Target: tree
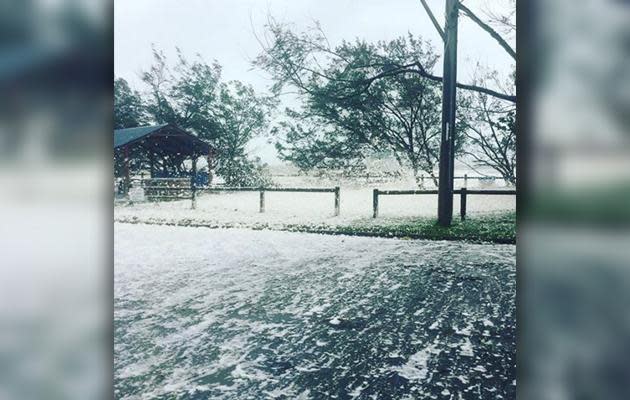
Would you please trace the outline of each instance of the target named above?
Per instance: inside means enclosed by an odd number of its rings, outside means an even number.
[[[464,134],[467,138],[468,145],[463,153],[470,158],[475,166],[489,167],[496,171],[508,182],[512,184],[516,184],[516,110],[513,104],[503,101],[481,93],[466,93],[464,105],[460,106],[460,111],[463,115],[462,119],[465,124]],[[480,74],[475,81],[487,86],[493,81],[495,86],[514,86],[513,76],[509,78],[505,84],[500,84],[497,72]],[[478,71],[482,70],[482,66],[478,66]]]
[[[493,26],[509,39],[513,39],[516,32],[516,0],[507,0],[510,7],[508,11],[503,13],[490,9],[486,9],[484,12],[489,25]]]
[[[400,74],[414,74],[434,82],[442,82],[443,78],[430,72],[431,68],[418,60],[411,60],[381,63],[353,63],[339,55],[330,45],[324,33],[318,25],[310,32],[299,34],[293,33],[288,25],[279,23],[270,17],[266,26],[265,36],[257,38],[264,52],[253,62],[271,73],[275,80],[275,88],[280,89],[289,82],[303,90],[311,79],[328,80],[337,80],[338,87],[342,90],[340,97],[356,95],[367,89],[374,83],[386,78]],[[502,92],[474,84],[456,83],[458,88],[480,92],[508,101],[516,103],[516,94]],[[343,77],[327,75],[319,63],[322,59],[326,59],[337,64],[345,71]],[[353,78],[353,72],[365,71],[367,67],[372,69],[366,74],[359,74]],[[433,17],[433,19],[443,38],[443,32]]]
[[[485,13],[490,23],[485,22],[459,0],[457,0],[457,7],[462,13],[490,35],[515,61],[516,59],[516,52],[503,36],[496,31],[491,25],[497,25],[500,29],[504,31],[506,35],[510,36],[515,32],[516,0],[508,0],[511,10],[506,14],[502,14],[487,10]],[[443,40],[445,39],[445,34],[427,3],[426,0],[421,0],[421,3],[431,21]],[[475,85],[471,85],[478,88],[486,88],[485,86]],[[505,100],[511,101],[512,100],[500,96],[496,96]],[[516,102],[515,96],[512,102]],[[491,93],[485,93],[492,95]]]
[[[458,17],[461,12],[489,34],[515,61],[516,51],[492,27],[479,18],[459,0],[446,0],[446,23],[443,31],[425,0],[421,0],[422,5],[443,40],[445,48],[444,62],[443,97],[442,143],[440,161],[440,177],[438,197],[438,223],[443,226],[450,226],[452,219],[454,161],[455,155],[452,138],[458,133],[453,131],[457,112],[456,101],[456,88],[462,86],[456,83],[457,57],[457,45]],[[476,92],[489,95],[516,103],[516,96],[507,97],[501,95],[501,92],[491,90],[487,87],[474,85],[470,89]]]
[[[336,128],[322,120],[312,117],[308,118],[297,111],[287,108],[285,112],[287,120],[279,122],[272,132],[276,140],[275,146],[280,159],[292,163],[304,172],[315,170],[332,171],[341,171],[345,176],[363,172],[365,168],[364,161],[370,156],[373,151],[367,143],[362,143],[359,137],[348,135],[343,136],[339,134]]]
[[[214,143],[222,154],[217,171],[224,179],[229,186],[263,186],[269,184],[269,178],[263,172],[260,159],[251,159],[247,157],[246,146],[253,138],[267,133],[271,111],[275,107],[277,102],[274,98],[257,95],[252,87],[236,81],[221,85],[218,102],[216,108],[215,114],[221,134],[217,137]]]
[[[271,73],[275,81],[275,90],[279,91],[285,83],[290,83],[306,101],[301,112],[289,111],[290,122],[281,123],[277,132],[283,132],[277,145],[281,158],[294,162],[302,169],[323,168],[346,168],[353,170],[362,167],[362,162],[372,154],[386,152],[392,153],[402,167],[409,167],[420,183],[419,173],[423,171],[433,176],[439,158],[440,114],[440,87],[435,81],[411,72],[391,74],[365,86],[365,81],[381,71],[414,61],[433,69],[437,59],[429,43],[409,35],[389,42],[367,43],[363,41],[345,42],[331,50],[322,34],[296,36],[291,31],[275,26],[275,44],[256,60],[256,64]],[[292,67],[300,63],[301,73]]]
[[[142,74],[142,80],[149,88],[147,104],[147,110],[156,124],[171,123],[194,133],[203,139],[213,142],[219,136],[220,128],[214,114],[216,105],[221,74],[221,67],[216,61],[208,65],[199,55],[192,63],[185,59],[179,49],[177,49],[177,62],[173,70],[168,66],[164,53],[153,48],[154,64]]]
[[[122,78],[118,78],[114,80],[114,128],[116,129],[140,126],[146,124],[147,118],[145,107],[140,95],[137,91],[131,89],[126,80]]]
[[[458,6],[465,16],[466,16],[478,25],[482,29],[488,33],[516,62],[516,52],[507,42],[503,36],[502,36],[494,29],[480,18],[471,10],[459,1]],[[505,17],[508,21],[512,19],[509,17]],[[515,6],[515,2],[511,2]]]
[[[220,175],[224,178],[225,182],[228,186],[243,187],[268,187],[273,185],[273,181],[265,163],[263,163],[259,157],[250,158],[245,155],[238,155],[225,164],[220,164],[218,170]]]
[[[221,67],[216,61],[209,65],[199,56],[190,63],[177,48],[177,64],[171,69],[168,65],[164,52],[154,49],[154,64],[142,75],[142,79],[149,89],[149,98],[146,109],[156,123],[172,123],[195,134],[213,145],[217,150],[217,155],[212,166],[229,186],[238,186],[265,182],[260,161],[247,157],[246,144],[253,138],[264,133],[268,125],[269,115],[275,104],[273,100],[256,94],[252,87],[238,82],[221,83]]]

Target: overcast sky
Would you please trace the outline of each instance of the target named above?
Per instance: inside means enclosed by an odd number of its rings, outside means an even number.
[[[228,80],[236,79],[252,85],[259,91],[265,91],[272,84],[265,72],[251,68],[251,61],[261,50],[254,36],[254,31],[261,35],[268,14],[280,21],[293,23],[297,29],[306,28],[318,20],[333,46],[343,39],[350,40],[358,37],[369,41],[390,40],[410,32],[432,42],[438,53],[442,53],[439,36],[418,0],[125,0],[115,0],[115,76],[127,79],[134,88],[141,90],[140,73],[152,64],[152,43],[165,52],[168,58],[175,60],[175,46],[179,47],[188,59],[199,53],[207,62],[216,59],[223,67],[223,79]],[[485,32],[465,18],[460,18],[459,37],[458,82],[469,82],[477,61],[506,75],[512,70],[513,61],[497,43]],[[467,6],[481,16],[484,10],[501,11],[508,0],[466,0]],[[257,140],[251,149],[253,153],[272,163],[276,161],[275,150],[263,140]],[[439,20],[443,21],[445,0],[427,0]],[[441,76],[441,68],[436,71]]]

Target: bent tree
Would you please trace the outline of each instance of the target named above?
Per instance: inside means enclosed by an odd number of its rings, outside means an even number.
[[[142,74],[142,80],[148,88],[148,95],[145,103],[147,113],[155,123],[172,123],[193,133],[212,144],[217,150],[216,165],[211,165],[229,186],[263,185],[269,182],[259,158],[251,158],[247,152],[247,144],[254,138],[268,133],[270,116],[277,102],[272,98],[257,94],[251,86],[237,81],[221,82],[221,66],[216,62],[208,63],[199,56],[192,60],[187,60],[178,49],[177,54],[177,62],[170,66],[163,52],[154,49],[154,61],[150,68]]]
[[[318,29],[307,34],[297,35],[286,27],[271,21],[268,27],[272,37],[262,44],[265,50],[255,61],[256,65],[271,73],[274,80],[274,91],[279,94],[287,84],[297,90],[296,94],[304,101],[300,110],[287,110],[288,119],[280,123],[275,131],[279,138],[276,146],[282,159],[293,162],[302,169],[325,168],[356,168],[371,154],[391,153],[401,166],[410,168],[420,184],[420,173],[427,173],[435,179],[434,171],[439,159],[441,86],[433,80],[412,72],[383,74],[383,71],[394,70],[396,66],[417,62],[432,69],[438,58],[429,43],[410,35],[387,42],[368,43],[364,41],[344,42],[333,49],[329,46],[323,33]],[[378,74],[383,75],[378,79],[371,79]]]
[[[289,84],[297,89],[298,95],[316,96],[320,95],[319,87],[333,86],[337,91],[333,93],[327,92],[329,102],[341,101],[359,97],[381,82],[395,76],[410,74],[415,74],[427,80],[439,83],[452,94],[447,97],[445,90],[443,100],[444,110],[448,110],[448,122],[442,126],[441,138],[442,148],[440,159],[440,205],[446,205],[438,208],[439,220],[442,225],[450,225],[452,210],[452,199],[453,161],[456,154],[454,142],[462,146],[461,131],[457,127],[461,121],[455,118],[455,93],[457,88],[487,95],[516,105],[516,95],[511,93],[476,84],[465,84],[456,81],[454,61],[444,63],[444,73],[450,70],[449,76],[444,78],[431,73],[432,65],[418,59],[382,58],[373,60],[368,57],[349,57],[341,51],[340,47],[332,48],[319,26],[310,33],[294,34],[289,28],[270,19],[265,37],[259,40],[263,48],[263,54],[256,59],[255,63],[272,74],[275,81],[274,87],[279,93],[284,85]],[[496,19],[487,24],[477,14],[457,0],[447,0],[447,21],[443,29],[425,0],[421,0],[421,3],[444,42],[446,51],[449,47],[449,60],[456,60],[457,16],[461,13],[486,32],[515,60],[516,52],[509,44],[490,24],[497,23]],[[509,15],[500,21],[505,29],[505,21],[511,20]],[[338,66],[331,73],[330,64]]]

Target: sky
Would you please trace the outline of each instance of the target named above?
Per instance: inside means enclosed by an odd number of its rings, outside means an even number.
[[[265,71],[252,68],[251,61],[262,51],[254,35],[262,35],[268,14],[280,21],[294,24],[295,30],[304,30],[318,21],[333,47],[344,39],[362,38],[369,41],[390,40],[410,32],[432,42],[438,53],[442,52],[441,39],[418,0],[121,0],[115,0],[114,7],[115,41],[114,46],[115,76],[124,78],[137,90],[144,90],[139,75],[152,64],[152,44],[164,51],[168,59],[175,60],[175,48],[179,47],[187,58],[192,58],[198,53],[207,61],[217,60],[223,67],[223,80],[238,80],[252,85],[257,91],[265,92],[272,83]],[[478,62],[498,71],[505,76],[513,69],[514,61],[488,34],[466,18],[460,16],[458,52],[458,82],[469,83]],[[484,10],[500,11],[505,9],[507,0],[467,0],[465,5],[482,17]],[[278,161],[273,146],[261,138],[253,141],[250,153],[261,157],[263,161],[274,164]],[[444,0],[426,0],[440,22],[444,17]],[[441,70],[434,71],[441,76]]]

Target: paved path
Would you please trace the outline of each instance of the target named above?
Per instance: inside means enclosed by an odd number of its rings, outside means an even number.
[[[494,399],[515,397],[515,333],[515,246],[329,236],[298,233],[115,224],[115,389],[117,398],[252,399],[270,398],[301,399],[398,399],[413,398]]]

